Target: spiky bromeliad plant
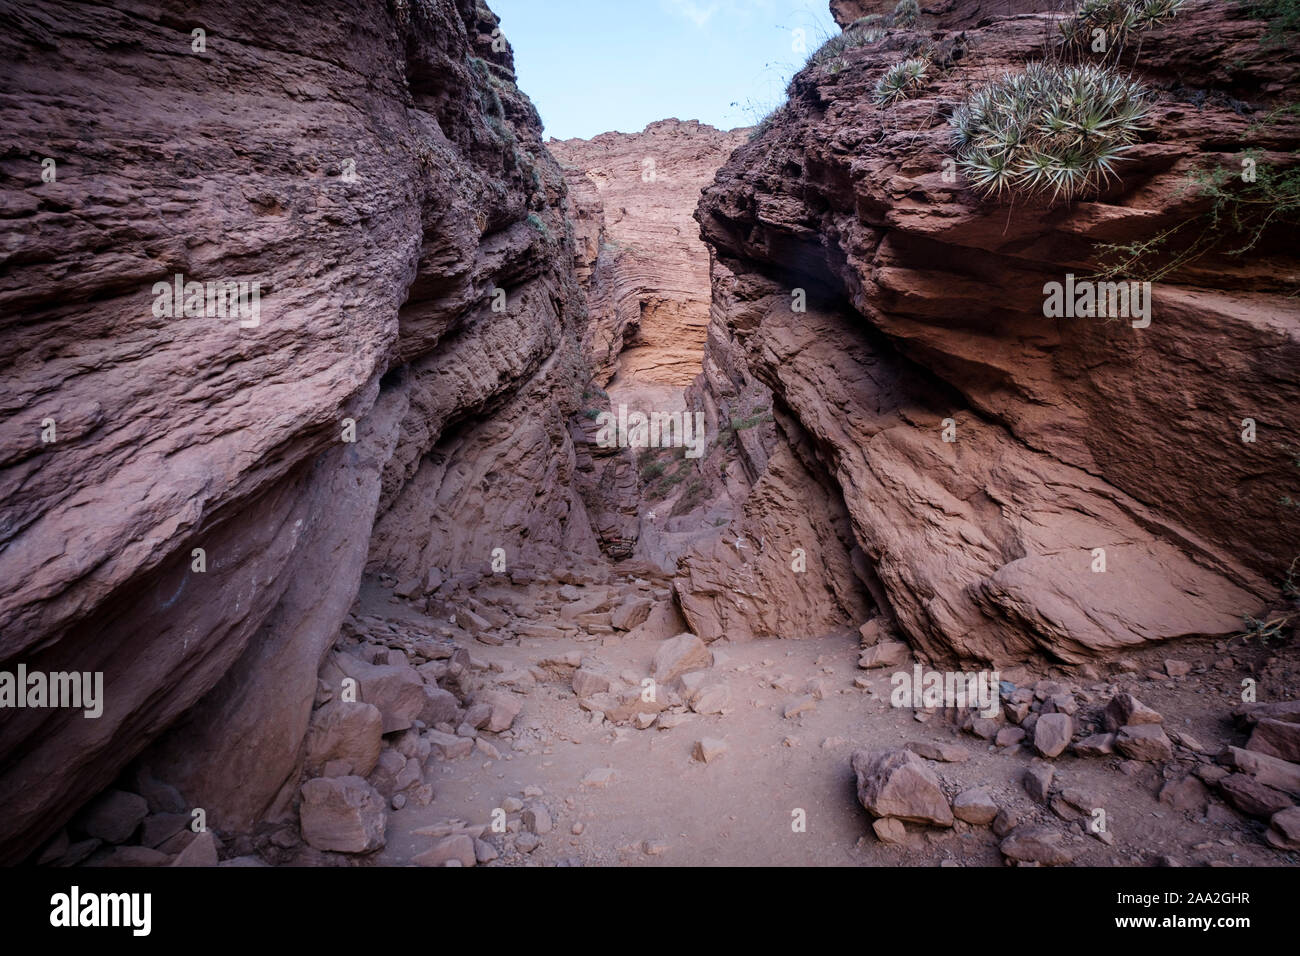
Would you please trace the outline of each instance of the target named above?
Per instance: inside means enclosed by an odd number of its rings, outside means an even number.
[[[907,28],[915,25],[920,17],[920,8],[918,0],[899,0],[893,14],[893,24]]]
[[[1008,72],[994,82],[975,91],[950,117],[958,163],[975,190],[986,196],[1000,198],[1005,194],[1069,200],[1094,191],[1115,174],[1113,166],[1138,136],[1151,101],[1144,87],[1107,67],[1092,65],[1070,66],[1031,62],[1021,73]]]
[[[922,57],[907,59],[894,64],[880,77],[874,89],[873,100],[878,107],[888,105],[898,100],[906,98],[923,86],[930,64],[928,59]]]
[[[1067,40],[1080,45],[1091,43],[1094,39],[1094,31],[1100,29],[1105,33],[1108,48],[1122,47],[1131,33],[1144,31],[1174,16],[1185,0],[1083,0],[1074,17],[1061,23],[1061,29]]]

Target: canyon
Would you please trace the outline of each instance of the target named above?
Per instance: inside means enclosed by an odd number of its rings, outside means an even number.
[[[936,0],[912,26],[892,22],[893,3],[832,0],[842,31],[791,79],[787,99],[752,130],[665,119],[636,132],[548,142],[495,14],[478,0],[346,0],[334,10],[213,0],[197,4],[0,4],[3,219],[0,672],[97,674],[99,714],[31,707],[0,714],[0,862],[48,865],[1293,865],[1300,860],[1300,661],[1294,651],[1300,530],[1300,269],[1292,222],[1265,223],[1244,255],[1214,247],[1151,282],[1149,324],[1046,315],[1046,289],[1093,273],[1099,245],[1130,249],[1212,208],[1189,184],[1206,167],[1294,170],[1300,135],[1293,98],[1300,57],[1244,6],[1192,0],[1146,31],[1124,66],[1155,90],[1146,130],[1096,195],[1069,203],[988,201],[951,171],[949,115],[979,85],[1042,56],[1068,14],[1055,2]],[[257,322],[154,310],[153,286],[173,279],[258,285]],[[992,673],[1001,707],[891,704],[891,673]],[[621,410],[703,416],[703,450],[603,440],[601,425]],[[931,67],[915,94],[882,106],[873,94],[890,65],[920,55]]]

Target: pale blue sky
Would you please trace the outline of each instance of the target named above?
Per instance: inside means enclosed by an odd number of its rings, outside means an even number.
[[[609,130],[637,132],[653,121],[666,118],[695,119],[724,129],[751,125],[782,101],[787,80],[825,39],[839,32],[829,13],[827,0],[488,0],[515,52],[519,85],[540,111],[548,138],[590,137]],[[803,31],[805,50],[795,50],[799,29]]]

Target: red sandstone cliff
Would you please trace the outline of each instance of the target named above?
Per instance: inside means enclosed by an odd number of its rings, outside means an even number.
[[[497,18],[474,0],[405,3],[353,0],[324,12],[312,3],[2,5],[0,122],[8,141],[0,172],[7,230],[0,287],[4,319],[0,550],[0,666],[104,672],[106,705],[98,721],[49,710],[10,711],[0,726],[0,857],[11,860],[30,850],[184,712],[187,721],[149,756],[150,766],[221,826],[242,827],[290,797],[320,661],[337,634],[366,565],[399,574],[480,569],[499,546],[515,564],[596,550],[583,506],[570,486],[574,455],[567,422],[587,376],[578,354],[586,313],[572,273],[560,171],[541,143],[537,113],[515,86],[510,46],[492,36]],[[189,279],[260,281],[260,323],[154,316],[152,285],[179,272]],[[56,180],[42,183],[43,158],[55,160]],[[45,420],[54,421],[56,441],[41,442]],[[203,573],[192,570],[195,548],[207,555]],[[355,442],[344,441],[345,419],[355,421]]]
[[[1297,486],[1293,450],[1300,432],[1300,309],[1292,292],[1300,263],[1284,228],[1269,230],[1247,257],[1209,255],[1155,284],[1152,325],[1043,318],[1043,285],[1090,272],[1098,240],[1121,244],[1147,238],[1207,208],[1188,180],[1202,163],[1236,162],[1247,146],[1284,167],[1300,142],[1296,117],[1271,115],[1278,91],[1294,87],[1298,56],[1264,43],[1265,25],[1229,5],[1190,0],[1177,17],[1144,35],[1135,74],[1160,92],[1147,133],[1119,167],[1121,179],[1096,198],[1047,209],[982,200],[942,165],[951,152],[947,115],[975,86],[1037,57],[1059,37],[1054,13],[996,17],[997,3],[937,18],[927,11],[915,29],[894,29],[803,70],[759,139],[740,148],[705,194],[697,216],[713,253],[714,313],[701,388],[723,404],[753,378],[771,390],[778,428],[773,448],[794,447],[845,508],[879,609],[910,643],[932,657],[1010,661],[1037,651],[1068,662],[1181,635],[1230,635],[1271,600],[1300,539],[1300,512],[1279,505]],[[770,631],[770,609],[699,580],[714,573],[714,554],[691,557],[677,586],[689,619],[729,620],[734,631]],[[928,49],[937,62],[919,95],[885,107],[873,104],[872,89],[887,66]],[[759,506],[760,476],[748,506],[784,528],[767,548],[820,550],[823,538],[795,522],[803,512],[786,500]],[[788,594],[805,590],[773,561],[767,586]],[[808,294],[807,313],[791,311],[795,288]],[[1258,441],[1241,441],[1246,418],[1258,422]],[[835,542],[824,560],[843,564],[846,549]],[[1106,551],[1106,573],[1092,571],[1096,548]],[[940,439],[949,419],[957,441]]]
[[[400,804],[430,805],[429,759],[543,754],[580,712],[592,726],[669,733],[692,712],[756,739],[817,706],[856,733],[867,676],[831,693],[829,654],[897,635],[930,660],[1087,662],[1171,638],[1230,635],[1267,604],[1300,542],[1297,480],[1300,332],[1293,236],[1274,226],[1243,257],[1213,251],[1156,280],[1151,326],[1043,318],[1043,285],[1094,269],[1098,242],[1140,242],[1207,209],[1188,176],[1208,164],[1237,164],[1247,148],[1265,169],[1291,168],[1300,125],[1283,107],[1299,62],[1236,7],[1190,0],[1125,62],[1159,94],[1149,128],[1101,194],[1058,206],[984,201],[949,170],[948,114],[978,85],[1053,48],[1060,20],[1049,0],[936,0],[912,29],[894,26],[808,65],[757,137],[666,120],[639,134],[551,144],[566,166],[549,156],[493,14],[474,0],[350,0],[327,17],[314,5],[0,5],[0,124],[12,135],[0,162],[0,197],[9,227],[0,278],[5,333],[0,526],[0,669],[104,671],[104,713],[6,709],[0,728],[0,861],[22,859],[45,842],[54,862],[178,861],[196,845],[128,845],[144,811],[104,847],[69,815],[110,784],[157,819],[202,806],[228,857],[321,863],[323,853],[376,854]],[[699,462],[595,447],[591,414],[613,397],[622,395],[704,409],[710,443]],[[259,321],[159,315],[153,283],[176,276],[261,285]],[[811,674],[806,701],[765,700],[730,714],[731,687],[785,694],[796,684],[761,657],[739,665],[681,633],[687,626],[706,642],[816,637],[812,651],[786,652]],[[935,66],[915,97],[877,107],[872,91],[888,65],[917,54]],[[479,846],[458,828],[423,855],[403,845],[387,861],[430,863],[479,861]],[[638,769],[636,822],[681,767],[663,747]],[[713,776],[681,810],[696,823],[735,801]],[[803,756],[809,775],[842,790],[843,767],[823,774],[830,738]],[[831,9],[848,26],[893,4],[835,0]],[[663,697],[645,702],[636,681],[646,665],[666,684]],[[1074,708],[1054,679],[1018,692]],[[341,707],[342,679],[356,674],[363,698]],[[1230,688],[1245,654],[1213,663]],[[742,784],[785,782],[791,762]],[[511,838],[512,863],[539,847]],[[891,708],[876,729],[913,721]]]
[[[547,145],[563,167],[573,202],[572,216],[579,239],[577,269],[587,290],[591,317],[589,349],[597,384],[605,386],[616,373],[624,380],[684,386],[698,373],[708,319],[710,294],[707,253],[691,215],[701,192],[734,149],[746,140],[748,130],[721,131],[697,122],[671,119],[650,124],[640,134],[606,133],[589,140],[550,140]]]

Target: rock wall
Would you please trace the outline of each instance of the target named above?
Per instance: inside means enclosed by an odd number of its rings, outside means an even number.
[[[779,443],[811,438],[821,475],[837,487],[868,566],[861,575],[889,624],[930,658],[1007,662],[1038,653],[1069,662],[1183,635],[1229,635],[1271,601],[1300,540],[1300,512],[1278,503],[1295,491],[1294,449],[1300,429],[1300,309],[1292,292],[1298,263],[1283,230],[1267,231],[1247,257],[1210,254],[1154,284],[1152,325],[1043,317],[1044,284],[1091,272],[1096,242],[1140,241],[1205,210],[1210,202],[1188,187],[1190,173],[1207,162],[1237,165],[1245,147],[1257,148],[1261,162],[1287,166],[1300,139],[1296,118],[1272,113],[1278,91],[1294,84],[1298,58],[1264,42],[1265,25],[1230,5],[1188,0],[1176,18],[1144,34],[1135,73],[1160,92],[1145,135],[1117,167],[1121,178],[1094,199],[1048,208],[983,201],[943,168],[950,151],[947,115],[976,85],[1042,55],[1044,39],[1059,36],[1052,13],[990,18],[982,7],[939,28],[925,15],[916,30],[893,30],[803,70],[759,139],[740,148],[705,193],[697,215],[714,255],[715,308],[700,388],[724,409],[755,380],[771,391],[775,411],[798,424],[794,438],[778,427]],[[873,104],[874,83],[891,63],[928,50],[936,63],[919,95],[884,108]],[[756,632],[767,627],[763,608],[751,603],[739,616]],[[1241,441],[1246,418],[1257,423],[1257,441]]]
[[[500,546],[512,561],[596,552],[588,518],[570,483],[575,457],[568,422],[588,374],[578,349],[586,321],[563,212],[565,182],[541,143],[537,113],[515,86],[511,54],[488,8],[471,0],[347,0],[331,5],[213,3],[0,4],[0,48],[6,61],[0,119],[8,138],[0,169],[6,236],[0,285],[4,329],[0,480],[0,670],[104,671],[104,714],[93,720],[69,710],[8,710],[0,728],[0,861],[22,858],[184,714],[185,720],[145,757],[153,774],[175,785],[218,826],[239,828],[280,806],[295,775],[319,667],[356,592],[363,566],[406,575],[479,566]],[[259,282],[258,320],[160,315],[155,282]]]
[[[797,639],[857,628],[873,610],[869,571],[854,538],[840,489],[829,478],[817,447],[796,418],[775,407],[771,390],[753,373],[746,346],[764,316],[785,293],[778,284],[755,273],[736,273],[714,260],[712,318],[702,373],[688,391],[688,402],[707,411],[710,452],[699,468],[708,489],[706,519],[725,522],[721,535],[689,542],[677,565],[674,592],[693,631],[710,641],[723,637],[736,641],[767,637]]]
[[[618,561],[634,555],[669,570],[682,547],[664,540],[680,538],[680,531],[655,518],[641,519],[656,503],[646,501],[636,453],[626,448],[598,447],[596,416],[623,403],[633,409],[670,411],[683,408],[682,391],[699,372],[710,308],[709,256],[692,218],[701,190],[736,147],[748,137],[748,130],[720,131],[697,122],[671,119],[650,124],[640,134],[604,133],[590,140],[548,140],[548,148],[559,159],[569,186],[568,211],[576,233],[574,269],[588,302],[589,320],[583,346],[594,378],[583,396],[583,413],[574,423],[578,446],[578,482],[603,553]]]
[[[748,130],[721,131],[695,121],[669,119],[649,124],[640,134],[604,133],[590,140],[549,140],[547,146],[560,162],[570,186],[572,216],[579,239],[576,268],[586,287],[592,319],[588,349],[597,383],[605,386],[617,373],[627,380],[681,386],[689,384],[698,372],[708,320],[710,289],[707,252],[691,217],[700,192],[735,148],[747,139]]]

